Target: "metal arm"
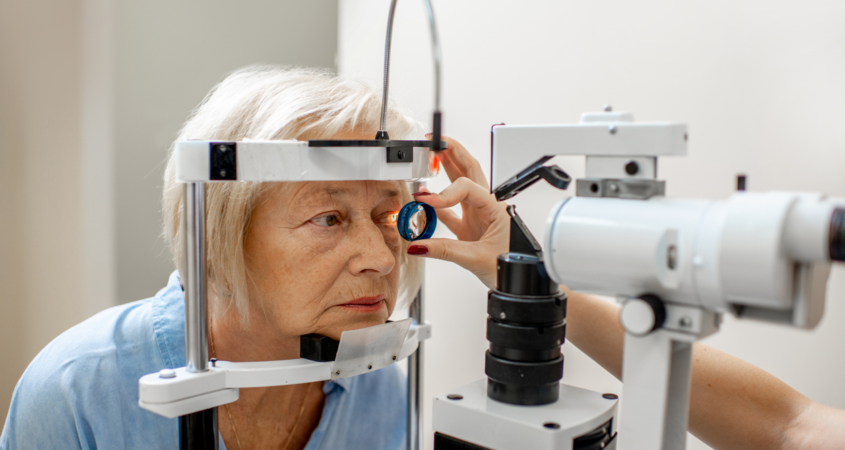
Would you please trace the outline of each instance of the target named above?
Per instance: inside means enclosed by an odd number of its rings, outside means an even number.
[[[439,40],[431,0],[424,0],[430,30],[434,68],[434,109],[432,125],[433,129],[431,141],[436,143],[440,142],[441,136],[441,53]],[[397,0],[392,0],[389,11],[386,35],[383,77],[383,92],[380,128],[375,139],[389,139],[386,128],[388,101],[390,59],[393,25]]]

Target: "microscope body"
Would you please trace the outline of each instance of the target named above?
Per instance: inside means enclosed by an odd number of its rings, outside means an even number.
[[[549,278],[575,291],[615,297],[622,306],[620,319],[626,330],[623,363],[623,409],[618,420],[618,437],[606,444],[625,450],[683,450],[686,446],[693,343],[718,331],[724,313],[812,330],[822,318],[831,261],[845,261],[845,205],[816,194],[738,192],[727,200],[665,199],[665,182],[657,179],[657,157],[687,155],[688,132],[684,123],[634,123],[632,114],[613,112],[607,106],[604,112],[583,114],[579,124],[555,125],[499,126],[493,127],[491,187],[510,190],[512,196],[538,179],[538,174],[553,184],[547,174],[562,170],[541,166],[555,155],[586,155],[586,178],[576,180],[576,196],[559,201],[549,214],[542,244],[542,259]],[[443,396],[435,398],[434,430],[467,435],[466,426],[488,431],[485,421],[475,417],[471,425],[452,413],[448,424],[438,417],[449,399]],[[555,404],[564,409],[579,397],[561,384],[560,399]],[[584,449],[572,440],[562,443],[530,446],[539,449]],[[494,409],[508,406],[491,398],[486,399],[488,423],[496,423]],[[473,448],[507,450],[520,447],[499,439],[494,445]],[[596,415],[582,410],[583,420],[590,422]],[[522,407],[524,415],[534,415],[527,411],[542,407]],[[543,430],[526,430],[542,434]]]
[[[830,224],[839,209],[838,204],[815,194],[767,193],[740,192],[723,201],[671,199],[660,197],[640,201],[608,198],[576,197],[560,201],[549,216],[544,242],[546,265],[552,278],[574,290],[627,298],[651,293],[667,303],[700,308],[707,311],[722,312],[810,329],[818,324],[823,314],[827,280],[830,269],[831,233],[838,230]]]

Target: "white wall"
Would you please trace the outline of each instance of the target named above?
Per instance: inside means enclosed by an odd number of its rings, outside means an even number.
[[[732,192],[736,173],[748,173],[750,190],[807,190],[845,197],[845,26],[845,3],[838,1],[741,1],[677,2],[666,0],[579,2],[434,0],[444,54],[444,132],[462,141],[485,166],[489,167],[489,133],[491,124],[576,123],[581,112],[598,110],[604,103],[633,113],[638,121],[666,120],[687,122],[690,130],[689,157],[660,161],[660,178],[667,180],[669,196],[725,198]],[[845,356],[839,349],[845,336],[845,270],[836,267],[829,285],[827,316],[816,331],[805,332],[764,324],[726,320],[720,333],[706,343],[760,366],[816,401],[845,409],[845,383],[841,382]],[[428,346],[426,373],[427,420],[430,425],[430,396],[483,377],[485,341],[486,289],[470,275],[444,262],[427,262],[427,306],[436,331]],[[426,122],[431,110],[431,68],[427,29],[420,1],[398,2],[390,95]],[[341,72],[379,84],[388,0],[340,0],[339,68]],[[601,391],[620,392],[619,383],[567,343],[565,382]],[[523,194],[514,202],[536,235],[542,234],[546,213],[561,194],[543,186]],[[583,175],[583,158],[569,157],[560,160],[561,167],[575,177]],[[429,185],[440,190],[447,184],[443,175]],[[705,445],[693,440],[688,448],[705,449]],[[431,446],[430,427],[426,437]]]

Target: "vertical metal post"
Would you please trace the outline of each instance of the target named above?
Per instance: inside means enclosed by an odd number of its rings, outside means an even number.
[[[185,327],[186,333],[186,367],[188,372],[203,372],[207,370],[208,362],[208,332],[207,325],[205,232],[205,194],[204,183],[200,182],[184,183],[183,226],[185,273],[182,280],[184,289],[186,321]]]
[[[424,341],[420,341],[417,351],[408,358],[408,383],[407,450],[423,450],[423,436],[422,432],[423,420],[423,391],[422,386],[424,363]],[[414,323],[420,324],[424,323],[424,310],[423,305],[424,289],[422,285],[410,309],[410,315]]]
[[[623,449],[638,448],[660,450],[682,450],[686,448],[686,441],[690,395],[692,344],[695,336],[684,337],[688,342],[674,340],[681,334],[657,330],[645,336],[635,336],[629,333],[625,333],[623,364],[623,403],[619,425],[619,447]]]
[[[423,392],[422,385],[424,365],[424,342],[420,340],[418,350],[408,358],[407,392],[408,396],[407,407],[407,417],[406,450],[420,450],[424,449],[422,432],[423,424]],[[420,288],[410,308],[410,316],[415,324],[423,324],[425,320],[424,299],[425,267],[423,264]],[[420,182],[411,182],[410,188],[417,193],[424,184]]]
[[[183,210],[184,268],[186,273],[181,274],[184,291],[186,319],[185,323],[186,337],[186,369],[190,372],[202,372],[208,370],[208,335],[206,281],[205,226],[205,187],[203,182],[184,183]],[[217,407],[179,417],[180,448],[184,450],[218,450]]]

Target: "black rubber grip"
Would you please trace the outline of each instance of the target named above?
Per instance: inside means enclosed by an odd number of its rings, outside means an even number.
[[[530,325],[539,325],[559,322],[566,317],[566,311],[567,299],[566,294],[562,292],[558,295],[553,297],[546,296],[540,297],[512,296],[493,290],[488,293],[488,314],[493,318],[498,321]]]
[[[845,209],[841,208],[836,208],[832,215],[830,226],[830,244],[829,242],[830,256],[831,260],[836,261],[845,262]]]
[[[504,360],[493,355],[488,351],[486,354],[485,372],[488,377],[499,382],[512,385],[523,386],[543,385],[557,383],[562,378],[564,361],[562,356],[550,361],[529,363]]]

